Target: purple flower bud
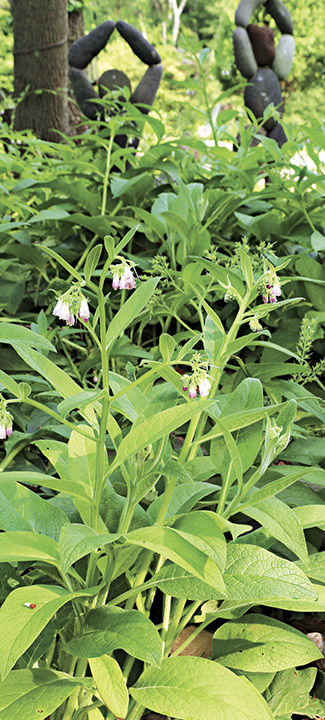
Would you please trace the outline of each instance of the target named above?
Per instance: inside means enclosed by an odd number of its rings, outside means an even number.
[[[269,296],[265,295],[263,296],[262,297],[263,303],[266,304],[268,303],[268,297]]]
[[[281,295],[281,287],[279,283],[275,283],[272,290],[272,294],[276,297],[280,297]]]
[[[277,301],[276,297],[273,295],[271,295],[270,298],[270,303],[275,304]]]
[[[268,288],[266,289],[271,289],[272,287],[272,286],[269,282],[266,287]]]
[[[6,432],[6,433],[8,437],[12,435],[13,434],[13,430],[11,425],[10,427],[7,427]]]
[[[74,315],[70,313],[68,318],[66,320],[66,325],[71,326],[73,326],[75,323],[75,319]]]

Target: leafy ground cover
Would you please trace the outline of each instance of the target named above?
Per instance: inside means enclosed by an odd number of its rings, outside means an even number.
[[[251,148],[252,132],[245,117],[226,111],[218,115],[214,145],[207,146],[191,134],[168,141],[161,118],[137,116],[132,106],[126,115],[109,120],[110,140],[94,123],[85,134],[57,146],[7,129],[1,151],[1,313],[0,428],[6,438],[0,449],[0,638],[0,715],[1,719],[49,717],[53,720],[106,720],[113,717],[136,720],[149,712],[185,719],[289,720],[292,716],[315,718],[325,714],[322,638],[325,623],[324,369],[323,327],[325,315],[323,130],[316,120],[295,131],[281,150],[262,135],[260,145]],[[117,147],[112,140],[136,118],[148,126],[156,140],[135,157]],[[194,639],[208,636],[210,644],[193,655],[186,653]],[[236,152],[218,142],[236,143],[237,131],[242,137]]]

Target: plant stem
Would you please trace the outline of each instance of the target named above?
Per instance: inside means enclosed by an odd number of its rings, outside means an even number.
[[[106,165],[103,186],[102,204],[101,209],[101,215],[104,215],[106,210],[108,184],[108,180],[110,169],[111,153],[115,134],[112,130],[109,142],[107,152]]]
[[[166,642],[168,634],[169,624],[170,620],[171,604],[171,595],[164,595],[163,602],[163,622],[161,634],[162,646],[162,656],[165,657]],[[167,653],[168,655],[168,650]]]

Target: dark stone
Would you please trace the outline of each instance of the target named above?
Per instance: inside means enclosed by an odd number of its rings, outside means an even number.
[[[291,16],[289,11],[286,7],[281,0],[268,0],[265,6],[266,11],[272,16],[276,23],[279,30],[283,33],[289,34],[293,34],[293,24]]]
[[[74,42],[69,50],[68,57],[69,65],[79,69],[84,69],[100,51],[104,48],[110,37],[115,27],[115,23],[112,21],[107,21],[99,25],[87,35]]]
[[[259,70],[246,87],[244,93],[244,100],[245,106],[251,110],[257,119],[262,118],[265,110],[270,103],[273,103],[276,108],[281,111],[281,107],[282,99],[280,83],[275,73],[269,68],[259,68]],[[265,129],[270,130],[275,126],[276,122],[273,118],[269,118],[265,123]]]
[[[278,121],[270,131],[268,131],[267,136],[272,139],[274,139],[277,143],[279,147],[283,147],[282,146],[286,141],[287,143],[287,138],[282,126]]]
[[[101,98],[106,94],[107,90],[113,91],[126,86],[131,91],[131,84],[130,80],[127,75],[123,72],[117,69],[113,69],[104,72],[98,80],[99,92]]]
[[[134,104],[144,104],[150,106],[153,104],[160,82],[162,76],[163,68],[161,64],[149,67],[131,97],[131,102]],[[144,108],[140,108],[144,114],[148,114],[148,109]]]
[[[251,24],[247,26],[247,32],[251,42],[256,61],[259,66],[271,65],[275,58],[275,54],[274,33],[272,29],[267,26],[262,26]]]
[[[68,73],[69,77],[76,100],[83,113],[91,120],[96,120],[102,113],[102,106],[94,101],[98,100],[98,96],[94,89],[82,71],[74,67],[70,67]]]
[[[123,21],[119,20],[116,24],[116,27],[121,36],[125,39],[134,53],[141,61],[150,66],[161,63],[161,59],[154,46],[149,43],[138,30],[131,25]]]
[[[248,79],[254,76],[258,69],[256,60],[254,56],[252,45],[246,29],[238,26],[233,33],[233,41],[235,60],[236,65],[242,75]]]

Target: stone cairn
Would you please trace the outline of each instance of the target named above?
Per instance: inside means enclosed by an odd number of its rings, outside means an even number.
[[[122,38],[126,41],[133,52],[148,68],[134,91],[131,90],[131,83],[127,75],[119,69],[106,70],[97,81],[100,99],[108,92],[125,87],[130,91],[130,103],[135,104],[143,114],[147,114],[154,101],[161,79],[163,70],[160,57],[154,46],[149,43],[138,30],[131,25],[121,20],[116,23],[110,20],[99,25],[87,35],[74,42],[70,47],[68,56],[69,68],[69,77],[74,95],[79,106],[86,117],[93,120],[100,119],[105,124],[105,113],[103,104],[98,102],[98,94],[83,71],[106,45],[115,27]],[[129,147],[135,150],[139,143],[139,136],[128,139],[126,135],[119,135],[114,138],[120,147]],[[118,110],[123,104],[123,96],[118,98]],[[134,135],[137,127],[133,125]]]
[[[241,0],[235,15],[236,28],[233,34],[233,38],[235,61],[240,73],[249,80],[244,92],[244,105],[251,110],[257,120],[262,119],[265,110],[272,102],[282,116],[283,107],[280,81],[284,80],[290,72],[293,60],[295,47],[293,35],[293,25],[290,13],[281,0]],[[280,147],[288,140],[281,124],[271,117],[266,120],[259,132],[263,132],[266,136],[275,140]],[[250,23],[251,16],[260,6],[264,6],[265,20],[265,25],[261,26]],[[282,34],[276,48],[274,41],[274,32],[266,23],[267,14],[271,16]]]

